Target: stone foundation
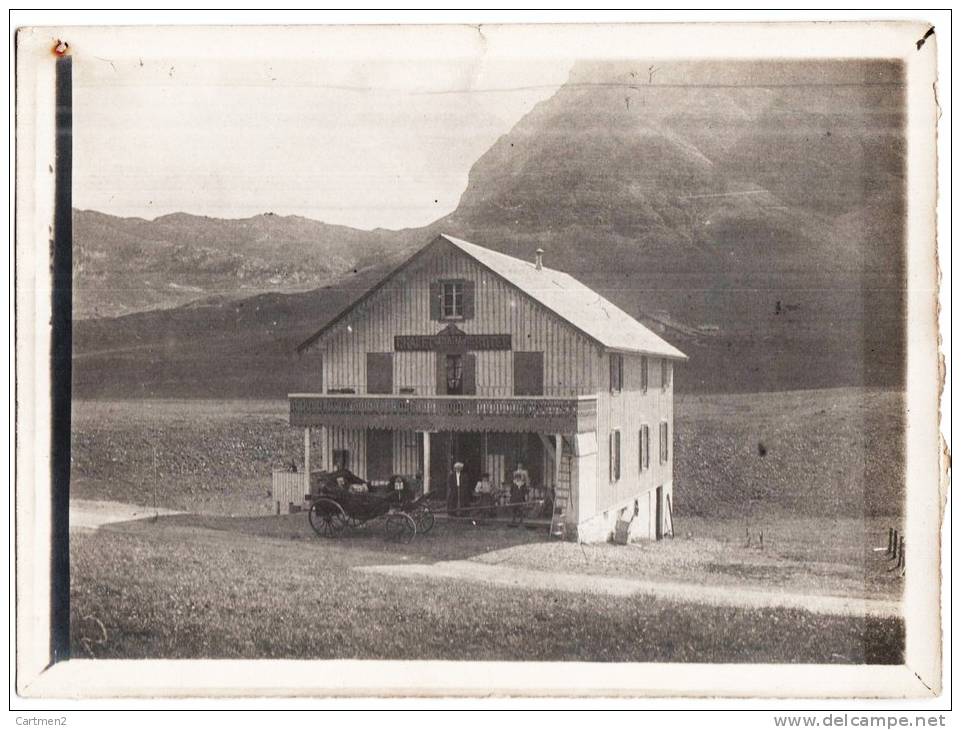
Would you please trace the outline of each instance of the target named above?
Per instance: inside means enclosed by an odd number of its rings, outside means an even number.
[[[625,502],[613,506],[608,510],[579,523],[576,529],[576,538],[579,543],[599,543],[613,541],[618,520],[631,522],[627,533],[628,541],[633,542],[645,540],[654,540],[656,535],[655,523],[656,519],[656,490],[651,490],[634,496]],[[663,487],[665,497],[664,512],[664,523],[667,530],[669,525],[669,518],[667,514],[667,495],[672,495],[672,483],[666,483]]]

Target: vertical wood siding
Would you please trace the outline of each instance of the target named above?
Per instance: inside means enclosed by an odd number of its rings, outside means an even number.
[[[581,395],[595,392],[595,361],[601,350],[591,340],[539,305],[534,303],[459,251],[442,251],[416,263],[363,303],[313,347],[323,354],[323,390],[352,388],[358,393],[366,393],[366,353],[371,352],[393,352],[394,335],[431,335],[442,329],[446,323],[430,320],[429,299],[431,282],[443,278],[462,278],[475,283],[475,317],[456,324],[468,334],[511,334],[514,350],[544,352],[544,395]],[[411,388],[416,395],[435,395],[435,352],[396,352],[394,358],[394,393]],[[511,351],[478,351],[477,356],[477,396],[513,396],[513,364]]]
[[[332,455],[335,449],[340,450],[345,449],[349,452],[348,469],[355,474],[363,479],[367,479],[366,434],[363,429],[351,429],[336,427],[327,428],[329,441],[327,453]],[[322,468],[331,469],[331,464],[325,464]]]
[[[638,498],[642,518],[647,521],[645,512],[654,508],[653,497],[646,495],[662,485],[666,495],[670,493],[674,457],[672,445],[669,462],[660,464],[658,442],[659,423],[666,420],[669,425],[669,439],[673,443],[673,377],[663,389],[661,374],[661,358],[647,357],[648,385],[646,393],[642,385],[642,356],[624,355],[624,380],[622,392],[615,394],[610,393],[608,383],[604,382],[598,393],[598,419],[597,436],[599,457],[597,463],[597,513],[629,503],[632,507],[634,498]],[[617,482],[611,483],[609,465],[609,440],[612,429],[619,429],[621,458],[620,478]],[[650,466],[642,472],[639,467],[640,429],[645,424],[650,428]],[[598,356],[597,369],[608,374],[608,355]],[[650,537],[653,537],[654,513],[650,512]],[[589,516],[579,515],[582,520]]]
[[[414,431],[394,431],[393,452],[393,473],[411,476],[423,472],[422,455],[422,433]]]

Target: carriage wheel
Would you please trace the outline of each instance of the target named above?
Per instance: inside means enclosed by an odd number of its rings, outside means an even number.
[[[385,524],[385,528],[387,539],[405,543],[410,543],[417,531],[416,523],[412,517],[405,513],[392,513],[387,516]]]
[[[348,519],[341,506],[336,501],[324,498],[320,498],[313,502],[308,514],[309,521],[316,534],[326,538],[332,538],[338,536],[348,523]]]
[[[416,524],[416,532],[422,534],[428,533],[434,525],[435,518],[429,507],[423,506],[415,512],[413,516]]]

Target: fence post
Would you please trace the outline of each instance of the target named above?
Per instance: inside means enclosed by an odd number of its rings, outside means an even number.
[[[888,535],[887,554],[889,555],[893,552],[893,548],[894,544],[893,537],[894,529],[889,526]]]
[[[903,536],[901,536],[900,539],[898,551],[898,567],[904,567],[904,558],[905,540]]]
[[[893,538],[891,555],[891,559],[895,559],[897,555],[899,535],[898,531],[895,527],[893,530]]]

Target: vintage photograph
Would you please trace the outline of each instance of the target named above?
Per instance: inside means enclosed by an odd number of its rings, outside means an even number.
[[[186,45],[122,43],[109,56],[92,49],[115,28],[53,38],[51,57],[59,89],[57,140],[69,139],[69,195],[57,187],[70,253],[69,479],[53,489],[69,502],[67,653],[71,660],[267,659],[894,666],[906,664],[905,584],[913,570],[932,570],[908,534],[907,405],[909,348],[909,87],[904,59],[884,56],[708,57],[696,47],[651,55],[544,42],[533,52],[520,25],[490,34],[471,28],[272,29],[264,46],[245,55],[196,52],[199,29],[182,29]],[[910,504],[939,505],[939,484],[914,482]]]

